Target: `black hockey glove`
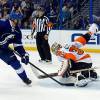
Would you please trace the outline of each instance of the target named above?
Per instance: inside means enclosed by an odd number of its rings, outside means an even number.
[[[26,66],[29,62],[29,54],[27,53],[26,52],[24,56],[22,56],[21,61],[22,62],[26,64]]]

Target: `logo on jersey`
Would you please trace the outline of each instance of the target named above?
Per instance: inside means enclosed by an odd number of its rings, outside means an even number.
[[[77,46],[72,45],[69,49],[70,52],[75,52],[79,55],[81,55],[85,52],[83,50],[76,47]]]

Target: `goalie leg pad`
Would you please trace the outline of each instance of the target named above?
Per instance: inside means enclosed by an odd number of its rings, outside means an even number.
[[[62,65],[59,71],[58,72],[58,76],[61,76],[65,78],[65,77],[69,77],[70,75],[70,68],[71,66],[69,62],[71,61],[68,60],[66,60],[62,62]]]

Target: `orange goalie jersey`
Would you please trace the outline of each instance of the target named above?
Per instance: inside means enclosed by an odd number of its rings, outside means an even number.
[[[90,55],[85,53],[82,49],[79,49],[88,42],[87,41],[86,39],[87,37],[86,38],[82,36],[81,36],[75,40],[72,44],[73,45],[71,45],[67,48],[60,48],[57,52],[57,56],[59,56],[59,60],[70,59],[71,59],[76,62],[86,62],[91,63],[92,62],[91,59]],[[88,32],[87,34],[89,34]]]

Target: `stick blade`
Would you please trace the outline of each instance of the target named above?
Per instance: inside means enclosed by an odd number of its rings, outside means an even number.
[[[58,73],[54,72],[56,73],[51,73],[47,75],[39,75],[38,78],[41,79],[48,78],[49,76],[52,77],[58,76]]]
[[[66,86],[75,86],[75,83],[62,83],[59,85]]]

